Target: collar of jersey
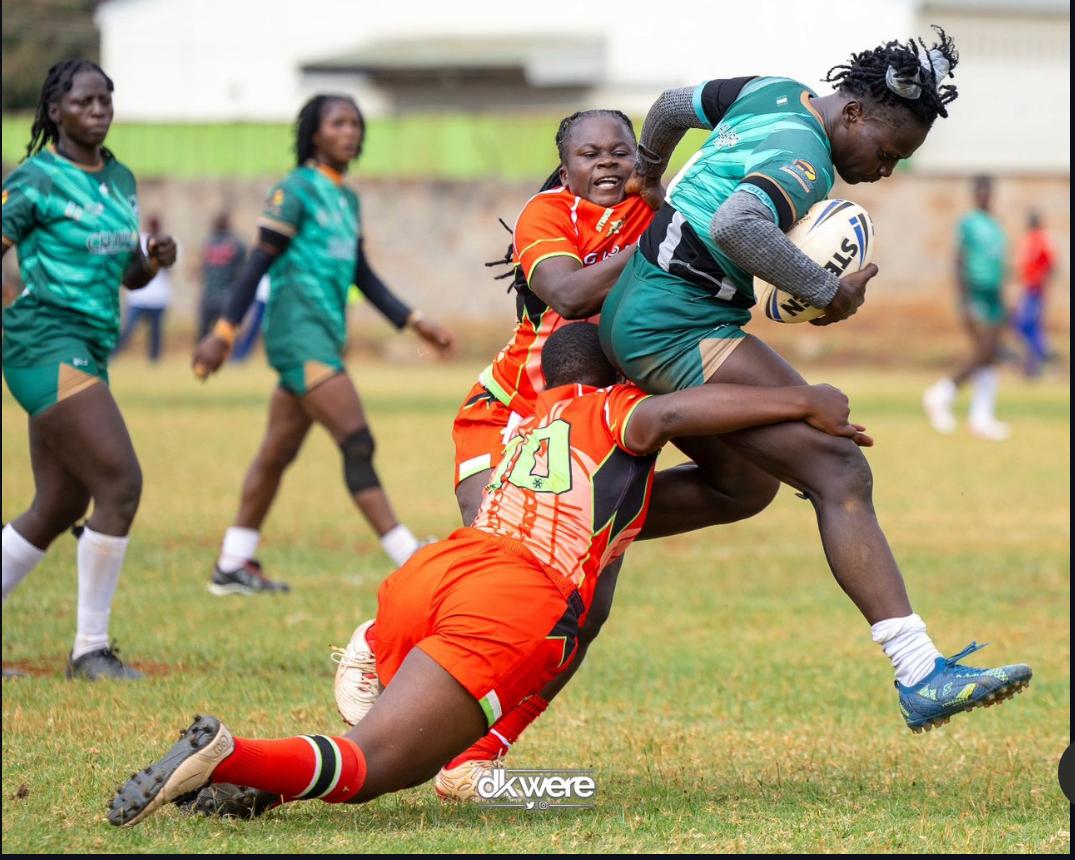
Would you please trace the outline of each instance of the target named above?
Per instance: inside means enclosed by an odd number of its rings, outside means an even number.
[[[89,166],[76,162],[60,153],[54,144],[50,144],[47,148],[50,153],[58,159],[65,163],[69,164],[87,173],[96,173],[101,171],[105,165],[105,159],[102,157],[99,163],[93,166]]]
[[[344,178],[343,174],[326,165],[316,161],[315,159],[310,159],[306,165],[310,167],[323,175],[338,186],[342,186]]]

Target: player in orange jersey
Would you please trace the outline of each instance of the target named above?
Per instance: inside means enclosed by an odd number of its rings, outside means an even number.
[[[563,326],[543,349],[543,369],[549,388],[536,399],[534,416],[518,426],[488,488],[473,527],[460,528],[446,540],[423,548],[381,585],[377,620],[377,673],[385,690],[365,718],[342,737],[311,735],[268,741],[234,737],[217,718],[200,716],[163,758],[133,776],[114,796],[108,818],[115,825],[134,825],[162,806],[213,783],[250,785],[262,811],[276,802],[316,798],[331,803],[358,803],[429,780],[448,759],[482,736],[499,717],[539,690],[573,661],[581,619],[593,598],[594,583],[639,533],[646,516],[658,450],[672,437],[730,432],[762,424],[803,420],[823,431],[870,445],[863,427],[849,423],[847,398],[831,386],[755,387],[707,385],[664,396],[650,396],[631,385],[615,385],[615,372],[602,354],[595,325]]]

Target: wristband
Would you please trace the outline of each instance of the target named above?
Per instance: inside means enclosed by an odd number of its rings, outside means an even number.
[[[225,343],[230,350],[236,337],[236,329],[234,325],[226,320],[222,318],[216,321],[212,330],[211,334]]]

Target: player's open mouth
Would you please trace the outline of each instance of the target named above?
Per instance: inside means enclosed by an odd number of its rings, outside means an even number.
[[[620,177],[607,176],[609,177],[603,177],[594,181],[594,186],[598,188],[611,190],[618,188],[623,185],[624,179]]]

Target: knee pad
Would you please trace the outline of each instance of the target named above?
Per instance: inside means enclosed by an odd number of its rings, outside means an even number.
[[[372,464],[372,458],[375,448],[374,440],[367,427],[351,434],[340,444],[343,460],[345,481],[348,488],[352,493],[379,487],[380,483]]]

